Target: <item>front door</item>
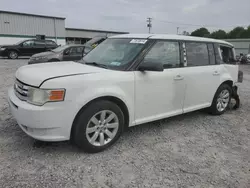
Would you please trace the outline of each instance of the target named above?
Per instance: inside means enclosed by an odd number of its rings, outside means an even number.
[[[141,63],[147,62],[152,64],[155,62],[162,63],[165,68],[163,72],[144,71],[146,72],[135,71],[135,120],[136,124],[139,124],[164,118],[176,115],[183,113],[183,107],[185,88],[185,82],[184,78],[181,73],[182,67],[180,67],[180,47],[178,42],[170,41],[157,41],[144,58]]]
[[[21,55],[28,56],[33,55],[35,51],[34,47],[35,45],[34,40],[28,40],[24,42],[20,45],[20,46],[19,50]]]

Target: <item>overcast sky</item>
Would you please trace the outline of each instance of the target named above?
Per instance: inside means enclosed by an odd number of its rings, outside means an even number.
[[[234,26],[241,25],[243,26],[250,25],[250,0],[167,0],[0,0],[0,10],[22,12],[46,15],[66,17],[66,27],[70,27],[90,29],[97,29],[121,31],[126,31],[136,33],[143,33],[148,32],[146,25],[146,17],[153,17],[153,23],[152,33],[176,33],[177,27],[180,27],[179,31],[181,32],[185,30],[190,32],[200,26],[183,25],[185,24],[200,25],[209,25],[210,30],[221,28],[229,31]]]

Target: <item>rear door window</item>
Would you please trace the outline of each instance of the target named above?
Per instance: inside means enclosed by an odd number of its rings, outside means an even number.
[[[188,67],[193,66],[202,66],[209,65],[209,57],[208,48],[206,43],[186,42],[185,47],[186,45],[187,61],[187,65]]]
[[[35,46],[38,47],[45,47],[45,41],[34,41]]]

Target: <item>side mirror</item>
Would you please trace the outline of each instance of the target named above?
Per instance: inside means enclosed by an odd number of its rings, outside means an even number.
[[[162,63],[155,63],[143,62],[140,66],[139,64],[138,70],[141,71],[155,71],[162,72],[164,71],[164,67],[163,67]]]

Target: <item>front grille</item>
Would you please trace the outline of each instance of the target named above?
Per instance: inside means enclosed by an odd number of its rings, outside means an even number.
[[[30,88],[26,85],[22,83],[16,79],[14,86],[14,90],[17,97],[21,100],[26,101],[28,96],[28,88]]]

